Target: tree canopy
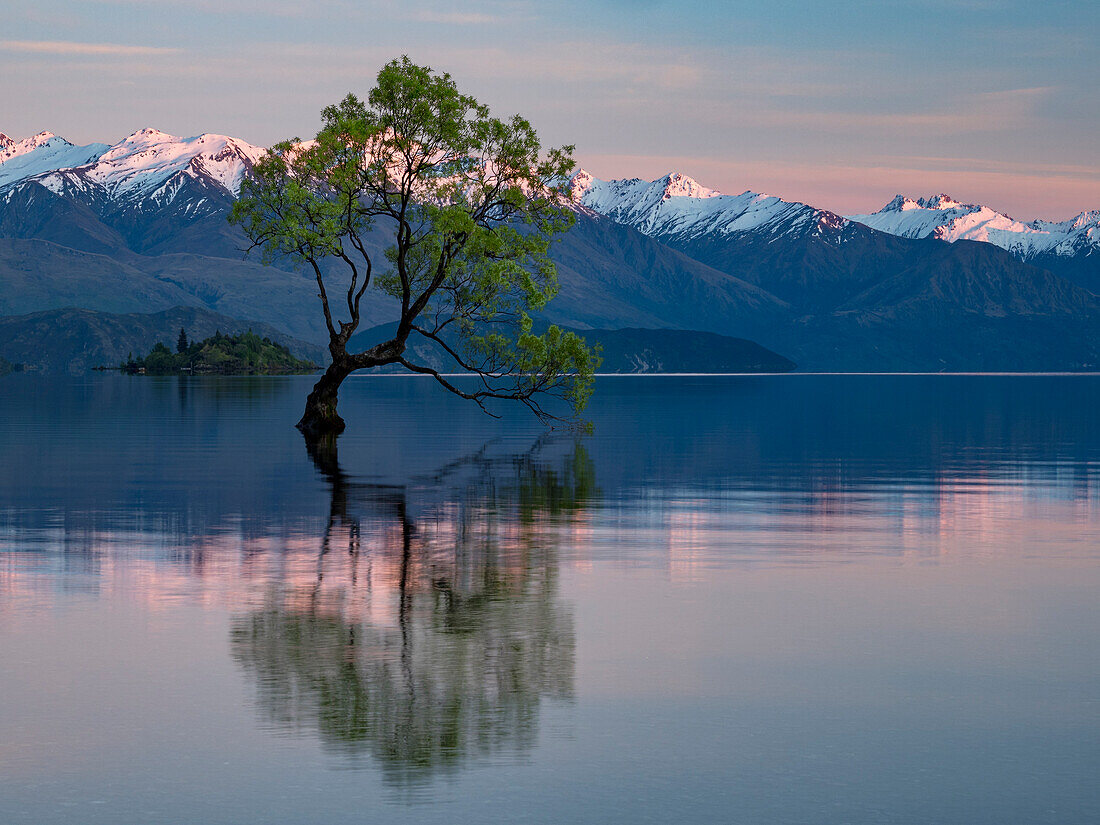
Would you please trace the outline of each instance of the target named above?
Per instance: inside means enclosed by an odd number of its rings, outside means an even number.
[[[542,419],[564,417],[545,402],[557,397],[575,416],[587,403],[598,358],[578,336],[552,326],[537,335],[532,317],[558,292],[557,274],[548,254],[552,239],[572,225],[567,178],[573,167],[571,145],[544,152],[532,124],[518,114],[505,121],[491,116],[487,107],[459,91],[450,76],[399,58],[383,67],[365,101],[351,94],[322,112],[323,126],[313,140],[290,139],[274,146],[245,182],[231,217],[263,251],[265,262],[284,255],[304,263],[315,274],[333,362],[312,392],[299,427],[306,432],[339,432],[344,426],[336,411],[337,389],[349,372],[393,362],[435,378],[443,387],[484,407],[488,399],[517,399]],[[347,343],[360,323],[362,302],[371,290],[392,297],[399,307],[395,336],[362,352],[347,352]],[[410,360],[406,343],[417,335],[446,353],[457,371],[477,375],[476,386],[459,385],[438,369]],[[379,247],[380,230],[390,242]]]

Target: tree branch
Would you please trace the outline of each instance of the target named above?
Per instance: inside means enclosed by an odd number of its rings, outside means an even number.
[[[310,264],[314,270],[317,284],[320,291],[318,296],[321,298],[326,325],[331,338],[335,339],[338,335],[334,327],[328,299],[323,277],[320,269],[315,259],[311,256],[306,259]]]

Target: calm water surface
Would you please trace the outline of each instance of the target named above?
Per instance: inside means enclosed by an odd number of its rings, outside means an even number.
[[[172,379],[106,376],[56,383],[21,375],[0,379],[0,822],[7,823],[961,823],[1092,823],[1100,820],[1100,378],[1081,376],[795,376],[601,378],[590,411],[595,434],[548,433],[516,410],[497,422],[418,378],[352,378],[341,403],[350,428],[337,447],[308,450],[292,427],[310,378]]]

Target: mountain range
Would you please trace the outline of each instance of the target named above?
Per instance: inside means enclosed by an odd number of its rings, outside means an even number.
[[[1068,221],[1017,222],[986,207],[961,204],[944,196],[914,200],[898,197],[876,214],[847,216],[763,194],[724,195],[678,173],[660,179],[603,181],[582,170],[573,177],[577,224],[552,247],[562,289],[542,320],[582,329],[681,329],[751,339],[811,370],[1039,370],[1092,369],[1100,357],[1100,212],[1086,212]],[[76,146],[48,132],[18,142],[0,134],[0,315],[18,315],[72,307],[114,313],[155,313],[179,306],[202,308],[245,323],[264,324],[305,342],[322,345],[326,338],[312,277],[286,262],[267,267],[245,254],[249,241],[225,220],[242,182],[264,149],[221,134],[179,138],[145,128],[117,143]],[[391,302],[378,293],[363,316],[364,328],[392,319]],[[367,241],[380,254],[388,240],[381,226]]]
[[[1065,221],[1034,220],[1025,223],[981,204],[963,204],[944,193],[915,200],[899,194],[879,211],[871,214],[849,216],[854,220],[878,230],[909,238],[931,237],[945,241],[970,240],[991,243],[1008,251],[1020,260],[1032,263],[1062,275],[1095,292],[1100,290],[1100,210],[1085,211]]]

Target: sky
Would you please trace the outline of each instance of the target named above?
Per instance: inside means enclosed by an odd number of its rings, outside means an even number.
[[[504,116],[519,112],[532,121],[546,144],[575,144],[578,164],[600,178],[656,178],[676,170],[724,192],[761,191],[846,214],[875,211],[898,193],[915,196],[944,192],[963,202],[982,202],[1020,219],[1063,219],[1100,205],[1100,4],[1094,0],[815,0],[477,0],[469,2],[334,0],[14,0],[0,27],[0,131],[18,139],[47,129],[76,143],[113,142],[145,126],[182,136],[214,131],[261,145],[317,132],[320,109],[351,91],[365,96],[382,64],[401,54],[453,76],[459,87]]]

